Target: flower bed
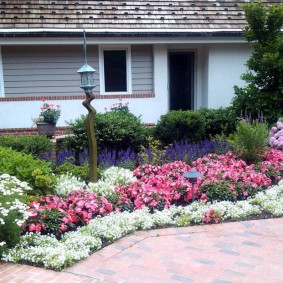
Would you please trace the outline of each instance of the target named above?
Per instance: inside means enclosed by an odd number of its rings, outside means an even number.
[[[76,261],[86,257],[103,246],[103,243],[110,243],[128,234],[141,229],[147,229],[170,226],[184,226],[209,223],[215,223],[245,219],[266,213],[271,216],[276,217],[283,215],[283,180],[278,185],[271,188],[272,181],[277,181],[282,177],[283,165],[283,152],[272,148],[265,156],[265,161],[259,164],[249,166],[230,152],[220,155],[210,154],[193,162],[190,166],[180,161],[157,166],[145,164],[132,171],[114,167],[104,171],[101,180],[95,184],[87,184],[80,182],[69,175],[60,178],[56,190],[61,197],[52,195],[40,197],[30,203],[28,219],[25,223],[25,232],[19,244],[3,253],[2,260],[17,262],[27,262],[58,270],[71,265]],[[202,173],[194,187],[194,195],[198,201],[192,202],[192,186],[182,175],[193,167]]]
[[[258,165],[256,169],[254,165],[247,166],[245,162],[230,152],[222,155],[210,154],[193,162],[191,167],[184,162],[177,162],[165,164],[161,166],[143,165],[134,170],[134,175],[138,180],[126,186],[118,186],[114,189],[119,196],[118,207],[124,210],[132,210],[147,207],[160,210],[167,208],[174,204],[181,205],[191,202],[193,194],[196,199],[215,201],[216,200],[228,200],[233,201],[245,199],[250,196],[269,187],[272,182],[271,175],[278,181],[281,177],[281,173],[283,170],[283,155],[282,151],[276,150],[271,150],[265,155],[266,160]],[[192,186],[188,181],[184,179],[183,174],[193,167],[196,168],[202,175],[194,186],[194,192],[192,192]]]

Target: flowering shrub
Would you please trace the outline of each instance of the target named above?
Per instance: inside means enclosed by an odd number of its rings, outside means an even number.
[[[273,148],[277,148],[283,150],[283,120],[279,119],[275,126],[271,128],[270,134],[269,145]]]
[[[0,177],[0,255],[2,249],[7,246],[10,247],[16,244],[20,239],[21,226],[26,219],[28,218],[27,207],[23,202],[23,198],[26,192],[32,190],[26,182],[21,182],[15,177],[11,176],[7,174],[2,174]]]
[[[255,166],[256,170],[267,176],[271,179],[274,184],[278,182],[282,177],[283,171],[283,151],[276,149],[272,149],[267,152],[264,156],[265,160]]]
[[[122,210],[130,210],[142,208],[146,206],[153,210],[161,210],[169,207],[173,204],[185,204],[192,200],[192,194],[196,199],[207,200],[229,200],[234,201],[244,199],[258,192],[267,188],[271,185],[271,179],[262,172],[257,172],[254,165],[247,165],[245,161],[238,159],[238,157],[230,152],[221,155],[211,154],[192,162],[192,166],[202,174],[202,178],[199,178],[194,186],[194,191],[192,191],[192,186],[188,181],[184,179],[183,174],[192,168],[183,162],[168,163],[161,166],[144,164],[133,171],[137,181],[125,186],[117,186],[115,189],[119,196],[118,207]],[[275,153],[270,152],[265,155],[271,160],[266,163],[262,163],[262,169],[268,167],[270,173],[272,168],[277,171],[277,181],[283,168],[279,166],[281,159]],[[270,165],[275,159],[278,160],[276,164]]]
[[[192,165],[203,175],[201,183],[199,183],[199,188],[203,198],[207,198],[211,200],[230,200],[234,201],[238,199],[245,199],[249,196],[253,195],[257,192],[266,188],[271,185],[271,179],[262,173],[256,172],[253,165],[247,165],[245,161],[238,159],[236,155],[229,152],[223,155],[210,154],[193,162]]]
[[[61,114],[60,105],[49,104],[45,102],[45,99],[42,99],[43,105],[40,107],[41,111],[40,115],[39,115],[43,122],[49,123],[56,124]]]
[[[162,166],[157,166],[145,164],[140,166],[134,170],[134,174],[137,179],[137,181],[125,186],[117,186],[115,189],[119,196],[118,207],[124,210],[130,210],[143,208],[147,206],[153,210],[156,209],[161,210],[170,206],[175,203],[180,204],[191,199],[191,184],[183,178],[182,174],[186,172],[191,168],[184,162],[177,162],[165,164]]]
[[[49,195],[45,197],[40,197],[40,199],[31,202],[28,211],[30,215],[24,226],[26,232],[35,232],[43,234],[53,234],[60,238],[64,232],[75,229],[79,226],[88,224],[90,220],[98,215],[105,215],[113,210],[113,206],[104,198],[88,192],[84,190],[78,190],[69,193],[66,198],[63,199],[53,195]]]

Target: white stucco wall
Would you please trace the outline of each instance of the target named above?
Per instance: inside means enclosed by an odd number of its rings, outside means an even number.
[[[0,102],[0,128],[21,128],[36,127],[33,124],[32,118],[38,117],[40,112],[41,101],[18,101],[14,102]],[[122,103],[129,102],[129,110],[138,116],[141,116],[142,122],[149,123],[156,122],[159,117],[167,111],[159,106],[161,105],[160,99],[156,98],[140,99],[129,99],[125,98]],[[56,104],[60,105],[61,109],[61,115],[56,126],[65,126],[67,121],[73,120],[79,117],[80,115],[88,113],[86,108],[82,104],[82,100],[48,100],[47,103]],[[93,100],[92,103],[97,112],[104,113],[106,108],[110,108],[115,103],[120,101],[117,99],[109,99],[105,100]]]
[[[231,44],[212,44],[208,46],[208,53],[207,76],[207,108],[216,108],[229,106],[232,99],[234,95],[234,85],[243,86],[245,82],[239,77],[244,73],[246,69],[245,63],[250,56],[250,49],[247,43],[235,43]]]

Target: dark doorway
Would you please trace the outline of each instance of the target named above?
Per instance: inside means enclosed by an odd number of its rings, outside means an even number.
[[[192,110],[194,103],[193,99],[194,95],[194,52],[169,52],[169,94],[170,98],[169,103],[170,110]]]

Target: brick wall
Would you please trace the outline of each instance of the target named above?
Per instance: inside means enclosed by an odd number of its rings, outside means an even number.
[[[38,132],[36,127],[32,128],[14,128],[0,129],[0,136],[7,135],[15,135],[13,136],[28,135],[32,136],[34,135],[38,135]],[[56,136],[60,136],[66,134],[67,127],[56,127],[55,137]]]

